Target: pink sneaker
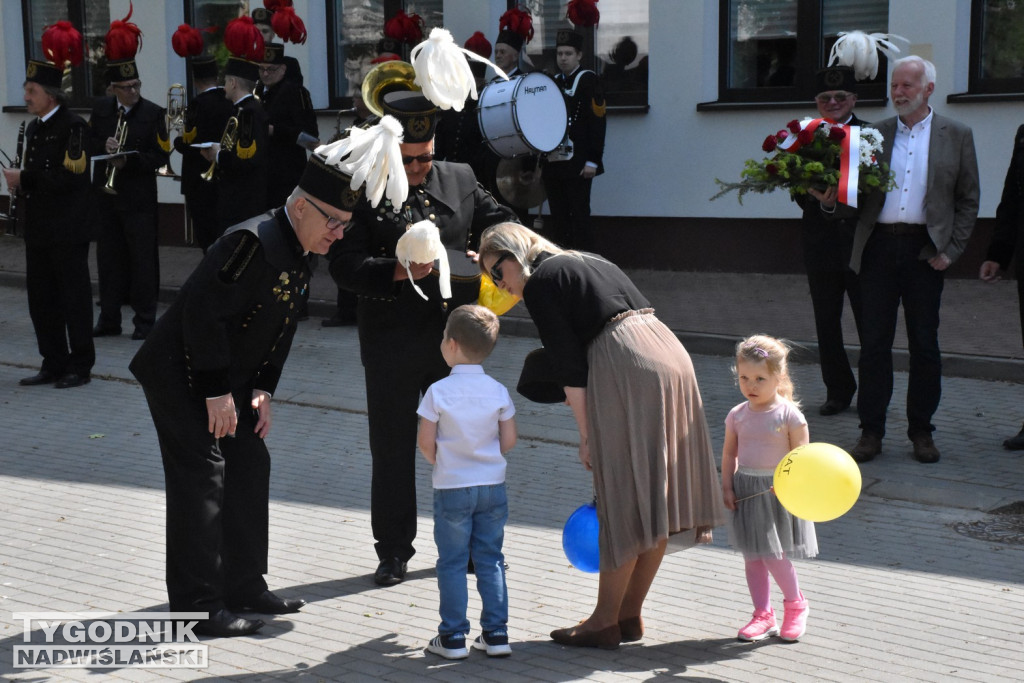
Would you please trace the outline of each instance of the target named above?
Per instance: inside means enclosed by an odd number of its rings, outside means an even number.
[[[784,617],[780,635],[780,638],[785,641],[794,642],[804,635],[806,628],[806,622],[809,611],[808,601],[801,595],[800,599],[791,601],[784,601]]]
[[[773,610],[770,607],[768,611],[759,610],[755,610],[751,621],[738,632],[737,639],[748,642],[754,642],[762,640],[770,636],[778,635],[779,631]]]

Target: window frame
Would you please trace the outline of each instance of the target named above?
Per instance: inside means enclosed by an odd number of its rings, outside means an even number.
[[[968,95],[994,96],[1009,95],[1024,95],[1024,75],[1017,78],[984,78],[981,73],[983,65],[983,49],[985,8],[986,0],[971,0],[968,90]]]
[[[89,74],[90,65],[87,58],[77,66],[70,67],[70,88],[64,92],[68,95],[68,106],[77,109],[90,109],[101,96],[91,94]],[[40,39],[42,26],[34,27],[29,19],[32,15],[32,0],[20,0],[24,51],[24,61],[26,65],[29,59],[43,59],[42,55],[33,55],[33,49]],[[83,42],[86,41],[85,31],[86,23],[86,0],[64,0],[67,10],[67,19],[75,28],[83,34]],[[39,29],[39,35],[32,35],[33,28]],[[88,50],[88,45],[83,46]]]

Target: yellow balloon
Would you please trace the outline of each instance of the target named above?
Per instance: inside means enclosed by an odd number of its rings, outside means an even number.
[[[512,308],[519,300],[519,298],[496,286],[488,275],[485,272],[481,277],[478,303],[494,312],[497,315],[502,315]]]
[[[859,467],[849,454],[839,447],[825,443],[810,443],[794,449],[781,460],[774,472],[774,491],[780,502],[790,513],[799,518],[815,522],[824,522],[838,518],[852,508],[860,494],[862,483]]]

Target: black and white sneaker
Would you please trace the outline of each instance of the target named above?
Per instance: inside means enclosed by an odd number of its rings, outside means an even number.
[[[485,651],[489,657],[500,657],[509,656],[512,652],[508,639],[507,631],[503,629],[488,632],[484,632],[472,643],[472,647],[477,650]]]
[[[436,636],[431,640],[426,649],[430,652],[451,660],[464,659],[469,656],[469,652],[466,646],[464,634],[454,634],[452,635],[440,635]]]

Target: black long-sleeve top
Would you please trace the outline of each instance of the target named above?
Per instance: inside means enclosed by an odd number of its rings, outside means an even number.
[[[637,310],[650,307],[649,301],[617,266],[599,256],[583,252],[555,255],[545,252],[534,262],[534,271],[524,286],[523,300],[539,332],[544,346],[551,355],[557,381],[561,386],[586,387],[588,378],[587,347],[601,332],[612,317],[627,310]]]

